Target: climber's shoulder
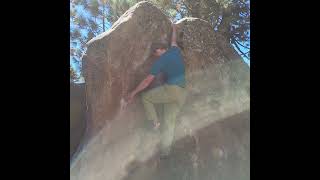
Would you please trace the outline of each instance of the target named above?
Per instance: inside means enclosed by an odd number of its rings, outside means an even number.
[[[179,46],[175,46],[171,45],[170,50],[172,53],[181,55],[181,48]]]
[[[180,47],[176,44],[178,43],[172,43],[171,46],[171,48],[178,48]]]
[[[180,47],[177,45],[171,45],[170,50],[175,51],[180,51]]]

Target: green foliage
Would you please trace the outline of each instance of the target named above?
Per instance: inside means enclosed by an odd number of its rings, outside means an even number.
[[[172,2],[177,6],[173,6],[182,17],[195,17],[203,19],[209,22],[217,32],[222,34],[224,36],[241,52],[240,46],[243,48],[247,49],[247,54],[250,54],[250,48],[248,44],[250,38],[249,34],[250,28],[250,0],[177,0]],[[246,57],[250,60],[249,56]]]

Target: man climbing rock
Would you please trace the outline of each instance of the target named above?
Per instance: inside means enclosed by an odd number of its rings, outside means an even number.
[[[152,45],[152,52],[157,58],[152,66],[149,75],[127,96],[127,102],[131,103],[134,98],[138,93],[147,88],[159,73],[163,73],[166,79],[164,84],[150,90],[141,93],[142,100],[146,114],[147,120],[153,124],[153,128],[157,130],[160,126],[160,143],[160,155],[163,157],[167,156],[170,152],[174,136],[176,117],[185,101],[186,97],[185,67],[181,53],[176,41],[176,25],[172,23],[172,31],[171,46],[169,49],[165,43],[156,43]],[[163,104],[163,122],[159,121],[154,104]]]

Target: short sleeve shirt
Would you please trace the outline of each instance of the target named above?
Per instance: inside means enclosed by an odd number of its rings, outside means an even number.
[[[168,84],[177,85],[183,87],[185,87],[185,67],[181,53],[179,48],[175,46],[172,46],[171,48],[167,50],[164,54],[159,57],[152,66],[150,72],[153,75],[157,75],[161,72],[163,72],[166,78],[166,83]]]

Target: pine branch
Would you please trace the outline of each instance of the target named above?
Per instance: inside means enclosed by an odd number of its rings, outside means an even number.
[[[235,41],[232,41],[234,45],[235,45],[237,49],[241,54],[242,55],[248,59],[249,59],[251,58],[246,55],[249,51],[246,53],[243,52]]]
[[[250,47],[245,46],[238,41],[234,38],[234,41],[241,46],[247,49],[250,49]]]

